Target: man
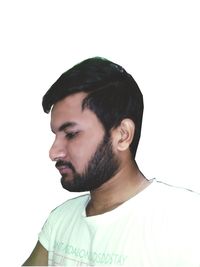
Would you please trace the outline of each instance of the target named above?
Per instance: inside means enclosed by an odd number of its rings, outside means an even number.
[[[61,181],[63,188],[73,192],[79,192],[90,191],[90,193],[67,201],[53,210],[39,235],[39,240],[31,255],[23,265],[96,266],[170,267],[195,267],[200,266],[200,253],[199,248],[200,232],[199,228],[200,222],[199,209],[200,199],[199,195],[187,190],[173,187],[157,181],[155,179],[149,180],[143,175],[136,164],[135,157],[140,137],[143,112],[143,98],[138,86],[132,77],[121,66],[102,58],[97,57],[83,61],[60,76],[43,97],[43,108],[46,113],[51,112],[51,129],[55,136],[55,140],[50,150],[50,157],[61,174]]]

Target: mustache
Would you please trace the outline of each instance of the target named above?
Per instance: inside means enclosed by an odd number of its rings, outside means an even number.
[[[74,167],[71,163],[71,162],[64,161],[60,160],[58,160],[55,165],[56,168],[63,166],[69,168],[74,172],[75,172],[75,168]]]

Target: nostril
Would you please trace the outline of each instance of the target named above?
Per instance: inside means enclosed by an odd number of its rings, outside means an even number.
[[[57,157],[53,158],[54,159],[52,160],[57,162],[61,160],[61,158]]]

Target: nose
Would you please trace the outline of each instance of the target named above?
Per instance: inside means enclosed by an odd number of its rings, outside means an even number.
[[[67,154],[66,145],[64,143],[57,139],[55,139],[55,140],[49,151],[49,156],[52,161],[57,161],[57,160],[66,158]]]

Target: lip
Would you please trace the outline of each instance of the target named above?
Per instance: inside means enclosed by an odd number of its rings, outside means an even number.
[[[72,172],[72,171],[69,167],[61,166],[59,167],[57,167],[57,168],[61,174],[67,174]]]

